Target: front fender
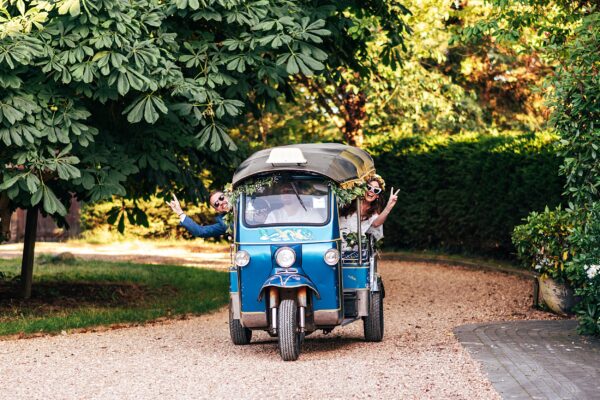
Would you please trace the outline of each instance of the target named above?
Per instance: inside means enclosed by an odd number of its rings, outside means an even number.
[[[307,287],[312,290],[318,299],[320,299],[320,295],[314,283],[307,276],[294,272],[289,273],[278,273],[270,276],[263,284],[260,290],[258,298],[259,302],[261,300],[266,288],[270,287],[287,288],[292,288]]]

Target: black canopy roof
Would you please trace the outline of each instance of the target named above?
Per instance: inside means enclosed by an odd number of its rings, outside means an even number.
[[[248,178],[270,172],[291,171],[311,172],[325,176],[340,184],[346,184],[356,180],[361,180],[375,173],[374,161],[367,152],[358,148],[341,144],[331,143],[322,144],[302,144],[281,146],[263,150],[257,152],[241,163],[234,174],[232,183],[234,187]],[[300,149],[306,161],[305,163],[283,163],[274,164],[267,161],[274,149],[288,149],[295,148]]]

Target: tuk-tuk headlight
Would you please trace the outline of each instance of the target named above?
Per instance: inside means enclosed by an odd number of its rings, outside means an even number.
[[[295,252],[291,248],[287,247],[281,247],[276,251],[275,255],[275,259],[278,265],[284,268],[288,268],[292,266],[295,262],[296,258]]]
[[[242,267],[247,266],[250,260],[250,256],[248,252],[244,250],[241,250],[236,252],[234,260],[236,266]]]
[[[336,265],[339,261],[340,257],[340,254],[338,250],[333,248],[328,250],[327,250],[324,256],[324,260],[326,264],[332,266]]]

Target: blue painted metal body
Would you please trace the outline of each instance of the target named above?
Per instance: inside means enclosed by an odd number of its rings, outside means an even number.
[[[327,265],[324,261],[324,253],[331,248],[340,249],[339,216],[336,197],[330,189],[328,196],[329,219],[323,226],[308,225],[274,226],[252,228],[244,225],[244,221],[238,215],[235,222],[234,238],[237,250],[246,250],[250,256],[249,264],[230,273],[230,291],[240,293],[241,313],[267,313],[267,298],[264,294],[264,289],[270,286],[285,288],[308,287],[310,292],[313,311],[338,311],[340,323],[343,318],[343,291],[366,289],[369,284],[369,262],[367,258],[361,266],[355,264],[342,267],[341,262],[334,266]],[[276,250],[283,246],[291,247],[296,254],[295,264],[287,270],[279,267],[274,260]],[[242,197],[237,205],[237,210],[241,209]]]

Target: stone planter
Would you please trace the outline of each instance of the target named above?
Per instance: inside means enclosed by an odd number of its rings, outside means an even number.
[[[537,280],[539,287],[539,302],[545,304],[549,309],[558,314],[566,315],[570,314],[577,301],[572,288],[566,284],[562,283],[558,283],[551,278],[546,276],[538,276]]]

